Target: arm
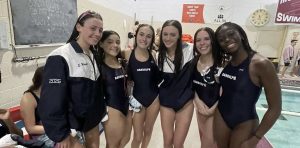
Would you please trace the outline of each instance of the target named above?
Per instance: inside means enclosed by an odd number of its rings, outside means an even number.
[[[127,49],[121,50],[121,56],[128,61],[129,61],[129,58],[131,54],[132,50],[129,48],[125,48]]]
[[[22,118],[23,118],[26,130],[29,134],[36,134],[40,135],[45,133],[43,126],[41,125],[36,124],[35,112],[36,106],[37,108],[37,103],[33,95],[29,93],[26,93],[22,96],[20,104],[21,110],[20,108]]]
[[[47,60],[44,70],[43,82],[42,87],[41,95],[38,107],[38,110],[46,133],[49,138],[55,142],[59,142],[63,140],[70,135],[70,127],[68,121],[68,116],[67,116],[69,101],[68,97],[69,97],[67,93],[69,92],[68,87],[67,77],[68,73],[68,69],[67,64],[63,57],[59,56],[50,56]]]
[[[18,129],[12,120],[10,118],[10,113],[9,111],[4,109],[0,109],[0,119],[3,120],[5,124],[8,128],[10,132],[10,133],[20,135],[22,137],[23,137],[23,133],[21,129],[20,131],[19,127]]]
[[[257,127],[256,131],[253,132],[251,137],[248,140],[244,141],[241,147],[244,148],[251,146],[255,147],[259,141],[269,130],[274,124],[279,116],[281,112],[281,91],[279,81],[275,71],[274,65],[268,60],[267,59],[260,56],[260,57],[255,55],[252,60],[250,66],[250,76],[254,84],[263,86],[265,91],[266,97],[268,104],[268,109],[264,115],[262,120],[258,127]]]
[[[274,124],[278,118],[281,112],[282,101],[281,98],[281,91],[279,82],[274,66],[269,60],[266,59],[261,62],[258,63],[256,67],[257,67],[256,71],[260,82],[264,88],[268,105],[268,109],[265,114],[260,124],[255,132],[255,134],[261,137],[263,137],[267,132]]]
[[[209,108],[199,97],[196,92],[195,95],[195,96],[193,101],[195,106],[196,106],[198,112],[203,115],[205,116],[209,116],[212,115],[208,112]]]

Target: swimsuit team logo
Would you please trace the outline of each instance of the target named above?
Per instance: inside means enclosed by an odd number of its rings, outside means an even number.
[[[232,80],[236,80],[236,76],[228,75],[230,74],[223,73],[222,76]]]
[[[49,84],[60,84],[61,83],[61,79],[49,79]]]
[[[140,71],[151,71],[151,69],[149,68],[139,68],[137,69],[138,73]]]
[[[120,79],[128,76],[126,75],[118,75],[120,76],[115,76],[115,80]]]
[[[202,83],[196,80],[193,80],[193,83],[197,84],[201,86],[206,87],[206,84],[204,83]]]

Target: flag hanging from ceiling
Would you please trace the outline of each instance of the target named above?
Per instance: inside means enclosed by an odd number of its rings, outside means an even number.
[[[300,1],[298,0],[279,0],[278,6],[275,18],[275,23],[278,24],[300,24]]]
[[[203,15],[203,11],[204,5],[202,4],[183,4],[182,18],[182,22],[185,23],[205,23],[204,20]]]

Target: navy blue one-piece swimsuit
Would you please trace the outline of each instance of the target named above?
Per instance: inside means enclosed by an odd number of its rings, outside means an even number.
[[[215,75],[217,72],[218,71],[216,65],[212,65],[208,70],[207,74],[203,75],[197,70],[197,66],[195,69],[193,75],[193,88],[197,94],[199,98],[200,99],[209,107],[211,107],[216,103],[219,98],[220,90],[220,84],[216,82],[215,77]]]
[[[262,87],[257,86],[251,81],[249,73],[249,66],[251,59],[249,56],[238,66],[232,66],[230,62],[224,69],[221,74],[220,79],[220,83],[223,89],[221,97],[219,101],[218,108],[224,120],[229,128],[233,129],[239,124],[248,120],[257,119],[258,117],[256,111],[255,105],[261,93]]]
[[[153,102],[158,95],[158,85],[159,77],[158,68],[151,53],[149,52],[149,59],[144,62],[138,61],[135,56],[135,51],[134,49],[131,53],[129,60],[128,67],[128,72],[129,76],[134,82],[133,92],[133,96],[145,107],[149,107]]]
[[[129,99],[126,93],[126,76],[125,71],[121,68],[117,68],[117,69],[109,67],[108,65],[104,64],[103,63],[101,70],[103,79],[104,87],[105,103],[106,101],[107,106],[109,106],[122,112],[126,117],[128,112],[129,106]]]

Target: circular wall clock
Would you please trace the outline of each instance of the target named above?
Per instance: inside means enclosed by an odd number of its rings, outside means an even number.
[[[251,16],[250,21],[254,26],[258,26],[258,27],[266,25],[269,21],[270,19],[269,12],[268,14],[267,10],[263,9],[258,9],[252,13]]]

